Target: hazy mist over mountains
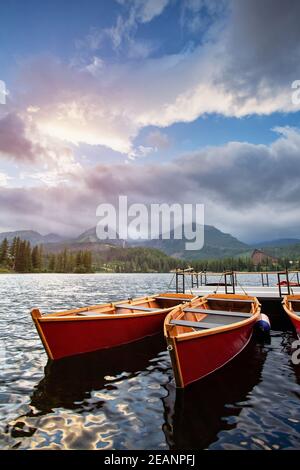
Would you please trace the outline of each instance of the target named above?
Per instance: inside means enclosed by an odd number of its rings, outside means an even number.
[[[174,239],[174,229],[170,233],[170,239],[163,239],[161,236],[157,239],[122,240],[118,238],[114,239],[100,240],[97,236],[96,227],[93,227],[73,238],[64,237],[53,233],[43,235],[36,231],[30,230],[23,230],[0,233],[0,242],[6,238],[10,243],[15,236],[28,241],[33,245],[43,245],[46,251],[53,252],[66,248],[76,251],[82,249],[88,249],[95,252],[104,251],[108,246],[129,247],[142,246],[148,248],[155,248],[170,256],[185,259],[207,259],[231,257],[244,256],[250,256],[253,248],[261,248],[274,253],[278,253],[285,256],[285,248],[289,253],[293,252],[293,247],[299,252],[300,239],[282,239],[266,241],[250,245],[242,242],[230,234],[225,233],[213,226],[204,225],[204,247],[200,250],[185,250],[186,239]]]

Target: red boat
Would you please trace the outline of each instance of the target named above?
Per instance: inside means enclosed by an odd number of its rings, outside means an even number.
[[[294,326],[298,336],[300,339],[300,295],[286,295],[288,296],[284,296],[282,304],[283,304],[284,310],[285,310]]]
[[[277,282],[277,286],[293,286],[291,287],[299,286],[299,283],[297,282],[288,281],[284,280],[285,281],[282,281],[278,283]]]
[[[204,297],[195,299],[187,304],[178,306],[167,315],[164,326],[164,331],[170,354],[177,387],[182,388],[212,373],[226,364],[242,351],[251,339],[254,325],[260,317],[260,305],[257,299],[246,295],[224,294],[211,294]]]
[[[55,313],[42,315],[39,309],[32,309],[31,315],[46,351],[50,359],[59,359],[65,357],[117,346],[128,343],[159,333],[163,328],[163,323],[166,315],[177,305],[195,298],[193,295],[185,294],[164,293],[155,296],[98,305]]]

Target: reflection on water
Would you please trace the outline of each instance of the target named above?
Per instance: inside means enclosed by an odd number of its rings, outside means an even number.
[[[1,348],[0,403],[0,446],[4,448],[37,449],[235,449],[243,448],[256,449],[298,448],[300,436],[300,367],[291,364],[291,345],[295,338],[291,330],[272,330],[270,344],[261,345],[253,341],[235,360],[216,373],[182,391],[175,389],[170,361],[162,335],[117,348],[53,362],[48,361],[29,315],[30,306],[39,305],[43,312],[166,290],[171,275],[145,275],[60,275],[30,276],[14,275],[1,277],[0,344]]]
[[[110,350],[105,350],[63,359],[56,361],[49,360],[45,368],[45,375],[35,389],[31,398],[31,404],[45,413],[50,413],[54,408],[77,409],[79,404],[90,399],[94,390],[114,390],[114,384],[126,378],[127,381],[134,379],[151,364],[151,360],[159,355],[165,348],[164,340],[161,334],[138,342],[114,348]],[[101,403],[97,402],[97,407],[101,407]]]
[[[244,407],[251,406],[249,399],[251,391],[261,380],[261,375],[267,352],[263,347],[251,342],[247,348],[233,361],[217,372],[183,390],[174,391],[173,383],[169,385],[170,395],[165,399],[166,405],[167,420],[165,431],[169,447],[175,449],[206,448],[217,440],[218,433],[222,430],[230,430],[235,428],[240,414]]]

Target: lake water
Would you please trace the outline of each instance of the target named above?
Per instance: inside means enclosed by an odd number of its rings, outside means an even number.
[[[279,449],[300,448],[300,367],[291,364],[291,344],[296,339],[292,329],[272,331],[270,344],[259,345],[254,341],[231,363],[216,373],[182,391],[176,391],[169,358],[162,335],[112,350],[94,353],[53,363],[49,362],[31,320],[29,310],[36,305],[44,312],[77,307],[167,290],[172,274],[105,274],[85,275],[51,274],[29,275],[1,275],[0,280],[0,424],[0,447],[26,449]]]

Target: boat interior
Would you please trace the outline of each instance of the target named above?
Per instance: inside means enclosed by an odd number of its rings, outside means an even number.
[[[297,315],[298,316],[300,316],[300,296],[296,298],[289,298],[288,301],[290,303],[291,307],[291,311]]]
[[[189,294],[185,294],[163,293],[155,296],[136,299],[129,299],[125,301],[124,300],[116,303],[103,304],[65,311],[47,315],[46,316],[52,317],[56,316],[60,317],[71,316],[85,317],[106,315],[133,314],[145,314],[153,312],[157,312],[161,310],[172,309],[181,303],[188,302],[194,298],[194,296]]]
[[[227,326],[251,318],[257,311],[258,305],[252,297],[240,298],[233,298],[211,297],[207,296],[196,300],[191,303],[186,307],[177,309],[169,320],[169,330],[172,336],[175,336],[193,331],[198,331]]]

